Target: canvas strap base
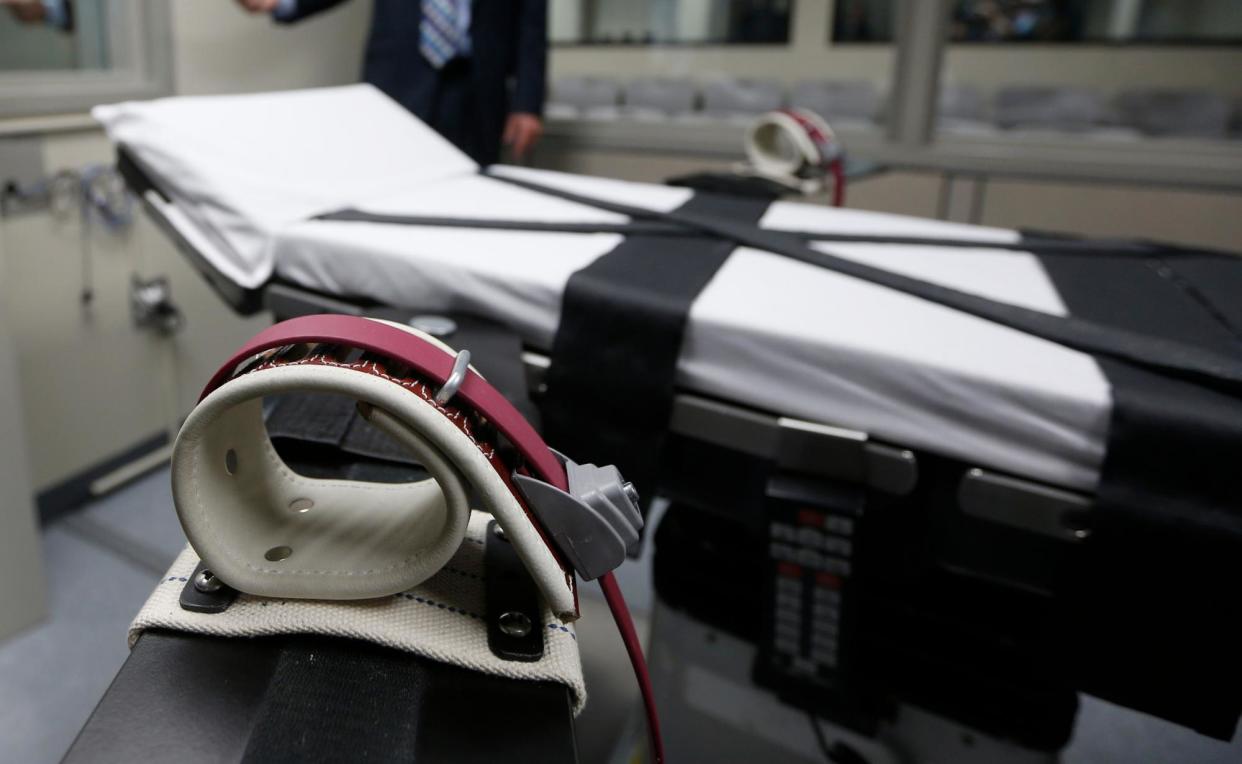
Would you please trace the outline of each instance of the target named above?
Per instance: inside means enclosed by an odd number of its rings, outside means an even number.
[[[240,638],[277,635],[316,634],[359,639],[464,668],[511,679],[553,681],[564,685],[572,692],[575,715],[585,706],[586,692],[575,631],[544,606],[542,624],[545,634],[543,658],[533,662],[504,661],[490,651],[485,620],[484,539],[490,515],[476,511],[471,514],[464,543],[436,575],[406,592],[369,600],[337,601],[267,598],[242,593],[225,612],[212,614],[190,612],[180,607],[180,593],[200,560],[188,546],[167,572],[128,629],[131,648],[144,630],[155,628],[215,636]]]

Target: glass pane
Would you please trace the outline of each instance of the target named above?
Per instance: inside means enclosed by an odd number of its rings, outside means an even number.
[[[553,0],[550,4],[550,37],[553,43],[578,44],[778,44],[788,42],[792,0],[586,0]]]
[[[938,126],[942,136],[1020,136],[1082,139],[1110,146],[1150,138],[1236,140],[1239,128],[1235,73],[1242,67],[1242,3],[1237,0],[961,0],[953,5],[939,97]]]
[[[1124,42],[1221,42],[1242,40],[1242,3],[1231,0],[959,0],[954,11],[950,39],[955,42],[998,42],[1021,41],[1073,43],[1099,41]]]
[[[1242,3],[1237,0],[959,0],[954,5],[949,35],[950,42],[1024,42],[1061,43],[1104,42],[1201,44],[1242,43]],[[838,42],[892,42],[895,0],[837,0],[834,7],[832,39]]]
[[[1108,37],[1129,36],[1136,40],[1242,43],[1242,4],[1235,0],[1148,0],[1142,3],[1114,3],[1114,5],[1138,5],[1142,7],[1133,22],[1128,15],[1115,12],[1109,18],[1118,24],[1117,29],[1107,28],[1106,32]]]
[[[108,42],[103,0],[78,0],[71,5],[64,2],[45,3],[41,0],[9,0],[0,4],[0,72],[105,69],[109,67]]]
[[[895,0],[837,0],[834,6],[834,12],[831,39],[838,43],[854,43],[885,42],[890,43],[894,40],[895,10]]]

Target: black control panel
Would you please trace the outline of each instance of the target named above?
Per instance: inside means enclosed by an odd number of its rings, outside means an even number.
[[[801,478],[776,476],[769,482],[765,503],[766,537],[766,588],[763,600],[763,619],[755,679],[786,697],[801,698],[814,707],[849,705],[849,667],[854,633],[852,621],[856,531],[864,506],[862,493],[854,487]]]

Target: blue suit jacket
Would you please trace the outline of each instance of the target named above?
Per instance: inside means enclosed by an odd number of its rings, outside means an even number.
[[[545,92],[547,0],[473,0],[470,31],[472,71],[479,135],[494,137],[497,147],[508,112],[542,113]],[[419,52],[420,0],[376,0],[366,52],[363,77],[426,121],[435,97],[438,73]],[[297,12],[282,21],[293,22],[335,6],[345,0],[297,0]]]

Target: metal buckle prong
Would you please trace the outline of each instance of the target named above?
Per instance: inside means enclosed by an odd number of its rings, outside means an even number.
[[[465,380],[468,372],[471,358],[470,351],[463,349],[456,354],[451,372],[447,380],[434,396],[435,403],[443,405],[453,398]]]

